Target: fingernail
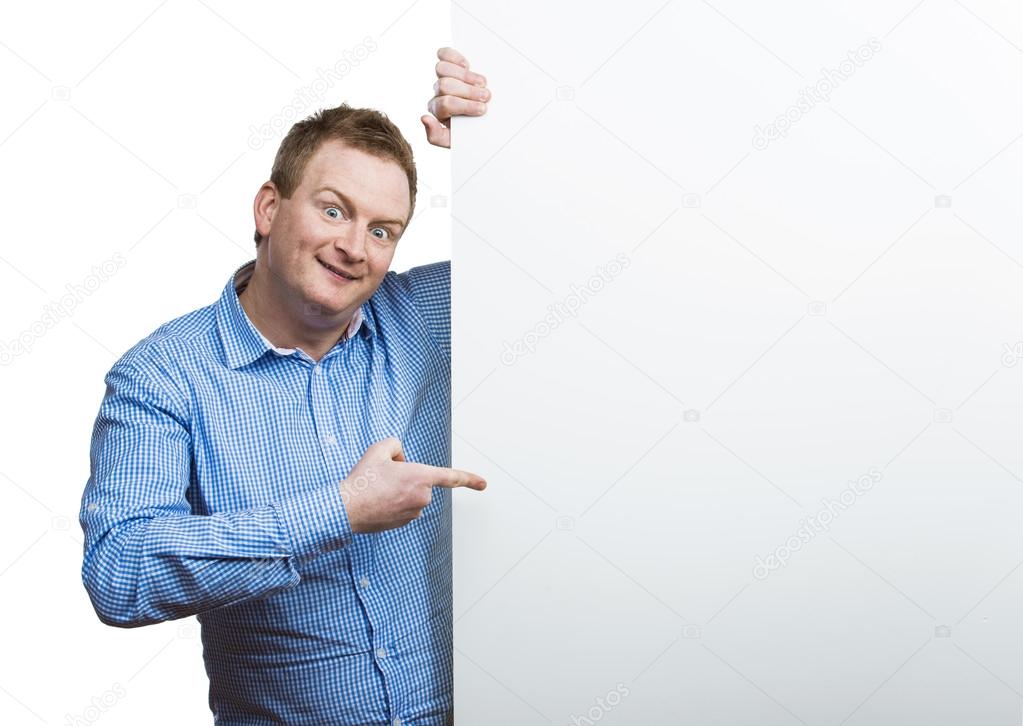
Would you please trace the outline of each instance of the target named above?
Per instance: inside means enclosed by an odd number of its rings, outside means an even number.
[[[487,105],[486,103],[477,103],[476,106],[478,112],[483,113],[486,111]]]
[[[487,89],[483,89],[478,92],[477,97],[482,100],[485,101],[490,98],[490,93]]]

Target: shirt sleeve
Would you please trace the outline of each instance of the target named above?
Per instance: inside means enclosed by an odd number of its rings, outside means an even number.
[[[139,368],[121,360],[106,374],[106,391],[94,427],[90,452],[91,473],[82,498],[80,521],[85,536],[82,580],[101,622],[126,628],[178,618],[264,596],[295,586],[301,580],[294,558],[340,548],[350,542],[352,536],[338,482],[249,510],[193,515],[187,496],[191,475],[192,448],[186,400],[160,376],[161,366]]]
[[[410,268],[405,274],[414,302],[426,321],[428,329],[446,357],[450,359],[451,351],[450,341],[451,337],[450,294],[451,287],[450,268],[450,261],[442,261],[421,266]]]

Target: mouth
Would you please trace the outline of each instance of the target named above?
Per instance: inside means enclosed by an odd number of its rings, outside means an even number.
[[[332,266],[324,262],[318,258],[316,258],[320,265],[326,269],[334,278],[342,280],[351,281],[359,278]]]

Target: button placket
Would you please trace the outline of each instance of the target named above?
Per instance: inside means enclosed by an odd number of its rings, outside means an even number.
[[[315,362],[312,368],[311,394],[313,414],[316,428],[319,433],[320,444],[324,459],[329,469],[333,471],[337,466],[335,446],[337,442],[336,435],[332,432],[333,422],[330,413],[330,404],[329,393],[326,389],[325,365],[322,360]]]

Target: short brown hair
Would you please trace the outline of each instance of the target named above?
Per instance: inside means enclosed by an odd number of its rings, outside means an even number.
[[[408,179],[410,199],[410,208],[406,227],[415,207],[417,180],[412,148],[399,129],[385,114],[371,108],[354,108],[344,103],[334,108],[322,109],[293,125],[281,143],[277,151],[270,178],[284,198],[290,198],[300,184],[307,163],[324,141],[337,140],[366,153],[396,162],[405,172]],[[263,239],[257,228],[254,237],[257,248]]]

